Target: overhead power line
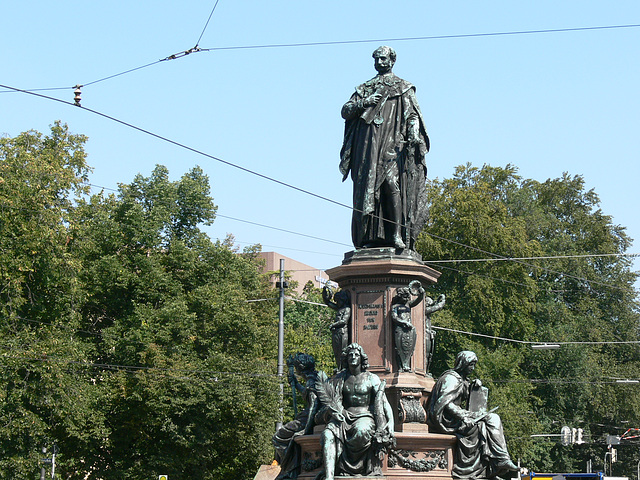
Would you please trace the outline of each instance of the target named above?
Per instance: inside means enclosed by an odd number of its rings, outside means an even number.
[[[640,345],[640,340],[636,341],[530,341],[520,340],[504,337],[495,336],[477,333],[454,329],[444,327],[432,326],[433,329],[468,335],[490,339],[526,345],[607,345],[632,344]]]
[[[598,285],[617,290],[625,291],[627,289],[617,286],[609,285],[605,283],[576,276],[557,271],[549,268],[525,262],[512,257],[497,254],[453,240],[425,231],[426,234],[434,238],[466,248],[480,252],[486,255],[490,255],[498,259],[509,260],[527,267],[542,270],[546,272],[580,281],[586,282],[588,284]],[[425,263],[429,263],[427,260]]]
[[[520,282],[516,282],[508,280],[501,278],[494,277],[476,272],[472,272],[458,269],[450,267],[443,266],[438,268],[442,269],[452,271],[469,275],[473,275],[489,279],[503,283],[519,286],[528,287],[530,286]],[[554,292],[559,293],[565,290],[551,290]],[[424,262],[427,263],[432,263],[430,262]]]
[[[109,115],[86,107],[53,97],[13,87],[6,85],[0,84],[0,87],[54,101],[79,108],[146,134],[171,144],[245,172],[280,185],[319,199],[350,210],[362,213],[362,211],[351,206],[282,181],[277,179],[225,160],[197,149],[142,128]],[[604,283],[568,274],[537,265],[535,265],[511,258],[512,261],[519,263],[530,268],[540,269],[551,273],[584,282],[590,285],[593,284],[624,291],[625,289],[618,286],[609,285]],[[482,249],[436,235],[427,231],[426,234],[432,237],[495,257],[508,260],[510,257],[493,253]],[[403,224],[396,222],[392,222],[401,226]],[[332,242],[337,244],[346,245],[339,242]]]
[[[61,363],[94,369],[135,374],[141,373],[186,380],[198,380],[227,383],[230,379],[246,377],[278,380],[278,376],[273,373],[257,373],[244,371],[240,372],[220,371],[166,367],[141,366],[106,363],[100,363],[54,357],[3,355],[0,359],[0,366],[4,368],[10,368],[10,365],[1,365],[7,361],[19,361],[25,363],[35,362],[50,363]],[[484,379],[494,383],[519,383],[542,384],[586,384],[599,385],[604,384],[621,385],[617,380],[595,380],[568,378],[519,378],[507,379],[501,378],[499,379]],[[192,377],[188,375],[205,375],[209,378]]]
[[[407,37],[384,38],[360,40],[353,40],[288,43],[276,44],[256,45],[203,48],[202,51],[235,50],[248,49],[278,48],[320,46],[370,43],[393,42],[416,41],[447,39],[485,37],[506,36],[536,34],[557,33],[583,31],[612,29],[635,28],[640,27],[640,24],[627,24],[623,25],[596,26],[586,27],[577,27],[550,29],[526,30],[484,33],[462,34]]]
[[[216,1],[213,7],[205,25],[195,45],[196,49],[198,47],[201,40],[208,26],[212,16],[220,0],[216,0]]]
[[[201,51],[198,45],[208,26],[212,16],[220,0],[216,0],[215,4],[201,33],[195,46],[189,50],[183,51],[144,65],[126,70],[122,72],[114,74],[89,82],[72,86],[34,89],[28,90],[32,92],[39,91],[50,91],[72,89],[79,87],[84,87],[98,83],[148,67],[159,63],[165,61],[171,60],[197,52]],[[8,93],[13,90],[7,90],[0,93]]]
[[[79,108],[94,114],[108,119],[166,142],[200,155],[253,175],[283,186],[314,197],[345,208],[352,209],[352,207],[342,203],[282,181],[269,176],[238,165],[184,144],[155,133],[101,112],[63,100],[45,95],[13,87],[6,85],[0,84],[0,87],[43,98]]]
[[[569,255],[544,256],[526,257],[511,257],[489,258],[463,259],[431,260],[424,262],[429,264],[434,263],[454,263],[477,262],[511,261],[522,260],[554,260],[561,259],[584,258],[609,257],[615,256],[618,257],[633,257],[640,256],[640,254],[634,253],[607,253],[603,254],[591,254]]]
[[[249,242],[241,241],[234,239],[234,244],[253,245],[259,244],[263,247],[271,248],[281,250],[287,250],[320,255],[326,255],[335,257],[339,257],[343,255],[337,254],[324,252],[312,251],[308,250],[289,247],[278,245],[274,245],[264,244],[260,242]],[[327,270],[325,269],[319,268],[313,270]]]
[[[504,257],[465,259],[424,260],[424,264],[471,263],[528,260],[553,260],[579,258],[620,257],[639,257],[640,253],[607,253],[602,254],[559,255],[551,256],[517,257]],[[216,213],[216,217],[223,218],[292,234],[349,247],[352,245],[323,238],[251,221]],[[527,286],[526,284],[493,277],[475,272],[466,271],[449,267],[439,267],[441,268],[470,275],[476,275],[511,284],[522,286]],[[275,246],[260,244],[264,247],[279,248],[308,253],[321,254],[335,256],[339,255],[281,246]],[[0,208],[8,208],[35,213],[42,213],[41,211],[8,204],[0,204]],[[117,189],[91,183],[86,183],[88,186],[118,193]],[[235,243],[250,245],[254,245],[261,242],[249,242],[235,241]],[[449,242],[454,241],[425,232],[430,235]],[[458,244],[468,248],[475,248],[464,244]],[[559,292],[565,290],[553,290]]]
[[[301,233],[280,228],[245,220],[219,214],[216,214],[217,217],[223,218],[240,222],[262,227],[296,235],[339,245],[344,246],[351,247],[351,245],[340,242],[306,234]]]
[[[82,87],[84,87],[98,83],[135,71],[154,65],[166,60],[167,59],[162,59],[137,67],[115,74],[107,76],[103,78],[79,85]],[[74,86],[69,88],[76,88]]]
[[[351,245],[338,242],[314,236],[251,221],[223,215],[216,212],[216,217],[228,219],[296,235],[345,246],[350,247]],[[468,275],[473,275],[493,280],[499,282],[529,288],[526,284],[475,272],[444,266],[439,266],[438,268]],[[6,208],[39,214],[43,213],[41,211],[8,204],[0,204],[0,209]],[[608,256],[619,256],[623,255],[634,256],[639,256],[640,254],[597,254],[591,255],[590,254],[575,256],[582,258]],[[440,260],[425,261],[424,264],[433,264],[463,262],[467,261],[466,259]],[[334,256],[341,256],[324,252],[314,252],[306,250],[279,246],[274,248],[285,249],[304,252]],[[567,258],[568,256],[563,255],[559,256],[529,257],[525,257],[530,260],[545,259],[558,259]],[[505,258],[481,259],[471,259],[470,261],[483,261],[521,260],[517,258],[503,257]],[[116,192],[119,190],[94,184],[87,184],[93,187]],[[236,243],[240,243],[250,245],[260,244],[259,242],[241,242],[233,240]],[[560,293],[567,291],[562,289],[552,289],[551,292]],[[322,268],[313,270],[327,270]],[[270,246],[262,244],[262,246]]]
[[[199,48],[199,43],[217,6],[218,0],[214,6],[202,32],[195,46],[191,48],[150,63],[79,85],[82,87],[98,83],[166,61],[183,57],[192,53],[233,50],[304,47],[341,45],[371,43],[438,40],[489,37],[559,33],[604,30],[638,28],[640,24],[629,24],[598,26],[561,28],[479,33],[423,36],[369,39],[361,40],[348,40],[308,42],[226,46],[206,48]],[[76,85],[64,87],[42,88],[23,90],[28,92],[51,91],[76,88]],[[16,90],[10,88],[0,93],[12,93]]]

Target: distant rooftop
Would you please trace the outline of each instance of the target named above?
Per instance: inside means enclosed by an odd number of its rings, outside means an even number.
[[[265,260],[264,272],[280,270],[280,259],[284,259],[284,268],[288,275],[290,275],[290,280],[297,282],[296,292],[301,293],[307,282],[311,281],[315,287],[320,288],[326,284],[329,280],[328,275],[323,270],[315,268],[276,252],[260,252],[259,257]],[[273,276],[270,280],[275,287],[275,282],[279,280],[277,276]]]

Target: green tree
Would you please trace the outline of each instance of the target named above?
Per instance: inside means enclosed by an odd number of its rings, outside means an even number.
[[[266,340],[273,336],[273,318],[261,315],[261,306],[246,302],[268,288],[252,255],[238,255],[223,243],[212,243],[197,225],[213,221],[216,209],[209,196],[208,179],[197,166],[175,183],[169,180],[167,169],[159,165],[148,178],[138,175],[130,185],[121,185],[119,195],[96,195],[78,206],[72,248],[83,261],[82,282],[86,287],[82,315],[85,329],[97,333],[95,349],[100,363],[114,366],[115,371],[101,371],[101,382],[109,394],[105,414],[110,436],[91,460],[91,468],[99,475],[115,478],[139,478],[163,472],[174,478],[249,478],[271,455],[270,440],[277,411],[274,350]]]
[[[38,475],[41,446],[58,446],[57,473],[61,478],[144,478],[163,472],[174,478],[205,479],[252,478],[260,464],[271,461],[270,439],[278,410],[275,351],[277,323],[274,306],[248,301],[269,295],[269,287],[251,248],[242,254],[233,250],[229,242],[212,242],[198,227],[213,222],[216,208],[210,196],[208,179],[198,167],[172,182],[165,167],[158,166],[149,177],[137,176],[116,194],[87,196],[88,173],[84,150],[85,136],[70,134],[67,127],[56,122],[47,136],[33,131],[0,142],[0,347],[0,478],[27,479]]]
[[[425,259],[443,272],[433,294],[444,293],[448,296],[447,308],[434,316],[434,325],[445,328],[474,332],[488,337],[469,336],[441,330],[437,337],[434,373],[440,373],[451,365],[453,356],[461,349],[474,349],[480,356],[478,375],[489,380],[493,404],[500,405],[512,454],[536,471],[581,471],[586,460],[603,448],[592,443],[579,447],[563,447],[555,443],[528,439],[530,434],[557,433],[562,425],[583,427],[590,439],[599,440],[609,426],[623,425],[623,421],[640,422],[638,401],[624,398],[629,394],[610,380],[617,378],[637,377],[640,357],[636,345],[566,345],[557,351],[532,351],[530,346],[488,338],[502,337],[532,341],[637,341],[639,320],[637,300],[633,285],[636,275],[624,253],[631,244],[623,229],[600,211],[598,197],[592,190],[586,191],[582,177],[568,175],[541,183],[521,178],[514,166],[477,168],[467,165],[456,168],[453,178],[432,181],[429,187],[430,223],[419,239],[418,249]],[[550,260],[509,260],[515,258],[546,257],[566,256]],[[494,260],[462,263],[457,260],[484,259]]]
[[[105,436],[104,419],[96,407],[100,392],[90,384],[93,373],[78,366],[89,361],[92,355],[91,345],[83,343],[78,333],[81,323],[78,307],[81,298],[78,277],[80,262],[69,253],[69,223],[73,212],[74,198],[85,193],[89,169],[85,161],[84,136],[71,134],[66,126],[56,122],[47,136],[33,131],[22,133],[16,138],[0,138],[0,357],[0,478],[33,478],[39,469],[40,449],[63,439],[67,451],[86,452],[94,438]]]
[[[333,373],[335,365],[331,348],[331,336],[329,328],[335,313],[323,303],[322,290],[316,287],[309,281],[304,287],[300,295],[293,294],[285,304],[285,348],[288,353],[304,352],[313,355],[318,369],[323,370],[329,375]]]

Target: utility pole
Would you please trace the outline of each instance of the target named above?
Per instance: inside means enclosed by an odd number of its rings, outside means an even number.
[[[284,292],[287,285],[284,279],[284,259],[280,259],[280,279],[277,285],[280,289],[279,302],[279,313],[278,336],[278,358],[277,373],[280,385],[280,420],[276,424],[276,432],[282,427],[283,413],[284,386],[283,382],[284,360],[284,298],[285,296]]]

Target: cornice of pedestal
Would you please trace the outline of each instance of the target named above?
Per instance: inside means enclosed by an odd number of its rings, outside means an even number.
[[[396,283],[397,280],[416,279],[420,280],[425,286],[436,283],[441,273],[423,263],[417,256],[393,254],[394,249],[365,249],[354,251],[348,259],[346,258],[342,265],[326,270],[331,280],[341,285],[345,283],[360,283],[364,281],[372,283]]]

